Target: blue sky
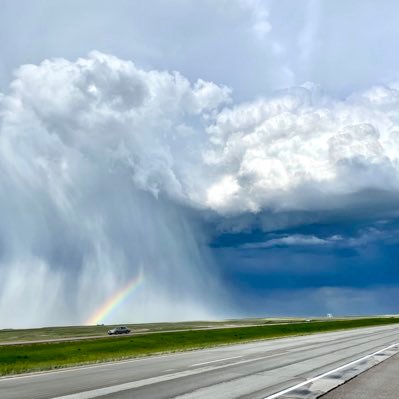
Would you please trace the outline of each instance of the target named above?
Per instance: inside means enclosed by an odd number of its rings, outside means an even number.
[[[144,286],[104,322],[186,319],[248,316],[398,313],[399,273],[397,265],[399,220],[399,113],[398,2],[391,0],[353,0],[344,2],[271,0],[205,0],[101,1],[50,1],[3,0],[0,20],[0,212],[0,326],[81,323],[138,272],[144,270]]]

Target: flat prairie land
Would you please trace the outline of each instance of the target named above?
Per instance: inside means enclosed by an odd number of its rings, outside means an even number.
[[[90,338],[107,336],[107,331],[118,325],[99,325],[95,326],[76,326],[54,327],[48,327],[29,329],[8,329],[0,330],[0,344],[37,341],[42,341],[65,340],[69,338]],[[130,324],[121,324],[127,326],[134,333],[145,333],[169,331],[184,330],[195,330],[217,328],[225,328],[275,324],[304,322],[305,318],[253,318],[251,319],[237,319],[218,321],[201,321],[179,322],[172,323],[168,322],[162,323]],[[322,319],[313,319],[317,321]]]
[[[376,317],[372,318],[355,318],[344,320],[332,320],[303,322],[271,323],[247,326],[233,326],[222,328],[209,328],[195,329],[195,323],[191,329],[183,330],[176,327],[176,331],[160,331],[156,333],[147,333],[109,338],[96,338],[77,341],[66,341],[39,343],[6,345],[0,346],[0,375],[4,375],[47,370],[93,363],[126,359],[143,356],[189,350],[200,349],[221,345],[248,342],[252,341],[348,329],[364,327],[380,326],[399,323],[399,317]],[[76,330],[72,330],[75,335]]]

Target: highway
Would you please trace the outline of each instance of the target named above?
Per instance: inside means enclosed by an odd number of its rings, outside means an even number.
[[[230,398],[263,399],[293,386],[302,384],[307,380],[345,365],[372,353],[399,343],[399,325],[367,328],[262,341],[244,344],[224,346],[217,348],[150,357],[125,361],[67,369],[51,372],[4,378],[0,378],[0,399],[46,399],[51,398],[74,399],[105,398],[135,398],[146,399],[169,398],[189,399],[200,398]],[[317,397],[302,389],[300,396],[284,395],[280,398],[303,397]]]

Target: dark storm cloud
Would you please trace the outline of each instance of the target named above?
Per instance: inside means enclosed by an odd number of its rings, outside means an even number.
[[[386,294],[398,291],[399,277],[397,262],[399,254],[399,221],[378,220],[371,224],[359,223],[316,225],[303,226],[283,232],[273,233],[259,232],[221,235],[215,241],[213,251],[220,264],[226,265],[223,269],[224,279],[233,291],[238,292],[245,303],[237,304],[247,311],[251,310],[257,313],[268,312],[272,314],[282,313],[321,314],[332,311],[350,314],[397,313],[398,308],[393,296]],[[288,237],[295,238],[288,241]]]

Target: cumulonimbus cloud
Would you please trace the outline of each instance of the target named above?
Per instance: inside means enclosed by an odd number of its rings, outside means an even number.
[[[6,327],[82,323],[130,280],[142,272],[144,287],[103,322],[143,320],[201,319],[212,317],[212,296],[221,297],[212,268],[212,262],[200,242],[198,230],[185,210],[173,203],[186,203],[202,180],[193,178],[202,140],[200,136],[202,116],[213,112],[221,102],[228,101],[229,89],[199,80],[193,85],[178,73],[139,70],[132,63],[94,52],[89,58],[71,62],[64,60],[45,61],[40,66],[28,65],[19,68],[9,92],[0,99],[0,218],[0,325]]]
[[[108,160],[109,172],[122,169],[131,176],[133,184],[156,195],[162,194],[195,207],[206,208],[222,213],[257,212],[265,208],[310,210],[318,205],[314,199],[301,195],[301,187],[311,188],[315,196],[325,197],[349,195],[369,189],[397,192],[399,167],[398,84],[374,87],[341,101],[324,96],[317,86],[310,84],[286,90],[268,98],[231,106],[231,89],[198,79],[194,85],[178,73],[143,71],[130,62],[95,52],[89,58],[71,62],[59,59],[46,61],[38,66],[26,65],[17,71],[9,93],[3,96],[1,103],[3,144],[3,157],[7,158],[11,137],[19,142],[19,149],[35,137],[37,158],[25,160],[31,163],[29,173],[48,168],[47,173],[56,173],[58,181],[66,182],[70,168],[66,154],[83,157],[87,162],[99,158]],[[335,208],[342,205],[331,200],[323,206]]]
[[[3,286],[1,301],[9,311],[4,318],[20,318],[14,292],[32,298],[32,313],[49,295],[35,296],[35,291],[44,292],[41,283],[29,288],[36,271],[40,273],[40,282],[49,282],[54,303],[44,320],[54,320],[61,307],[67,306],[66,293],[73,286],[76,291],[75,302],[63,314],[71,315],[86,300],[86,315],[117,288],[141,264],[147,265],[147,279],[154,294],[141,299],[152,309],[172,303],[183,303],[182,299],[198,291],[197,300],[209,282],[202,267],[206,258],[198,244],[195,230],[181,209],[210,210],[225,217],[268,210],[272,212],[339,210],[355,206],[360,192],[368,191],[395,194],[399,191],[399,85],[378,86],[340,101],[324,96],[316,86],[309,84],[247,103],[234,105],[230,88],[201,80],[193,84],[180,74],[161,71],[143,71],[131,62],[95,52],[88,57],[72,62],[62,59],[47,60],[39,65],[25,65],[18,69],[8,92],[0,97],[0,135],[1,211],[3,226],[0,232],[1,278]],[[102,282],[90,297],[86,295],[94,277]],[[65,270],[74,270],[75,282]]]
[[[386,87],[375,87],[342,101],[322,97],[315,86],[308,85],[302,88],[291,89],[273,97],[225,109],[217,115],[216,120],[207,130],[213,147],[207,152],[206,162],[220,173],[218,181],[214,182],[207,191],[207,202],[209,206],[226,211],[259,211],[266,207],[276,210],[305,210],[334,209],[345,207],[342,197],[349,197],[365,190],[378,190],[392,192],[398,191],[399,131],[397,121],[398,92],[396,86]]]

